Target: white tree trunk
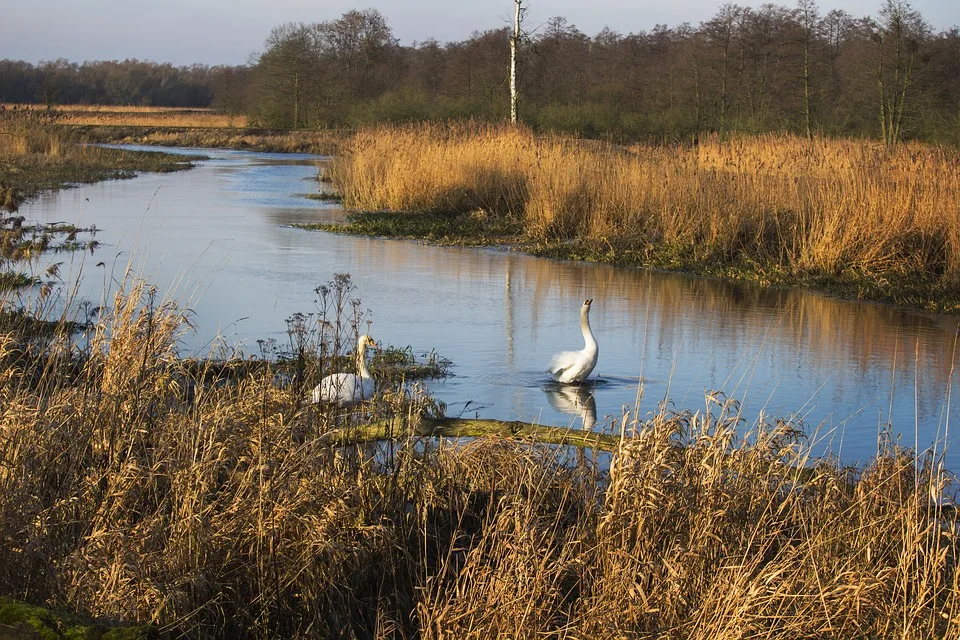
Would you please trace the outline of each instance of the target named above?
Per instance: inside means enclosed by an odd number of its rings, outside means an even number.
[[[517,124],[518,120],[517,110],[518,100],[516,81],[516,65],[517,49],[520,37],[521,8],[523,0],[514,0],[515,7],[514,24],[513,34],[510,40],[511,50],[510,84],[511,104],[511,123]]]

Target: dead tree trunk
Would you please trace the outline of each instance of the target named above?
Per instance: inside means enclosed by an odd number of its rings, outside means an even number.
[[[520,31],[522,8],[523,0],[514,0],[515,8],[514,17],[513,32],[510,39],[511,57],[510,73],[511,115],[511,123],[516,124],[518,121],[518,95],[516,79],[517,55],[517,51],[521,35]]]

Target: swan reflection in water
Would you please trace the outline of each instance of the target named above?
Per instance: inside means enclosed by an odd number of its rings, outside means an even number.
[[[582,418],[584,430],[592,430],[596,422],[597,414],[597,409],[593,391],[593,385],[586,382],[574,385],[551,382],[541,387],[547,397],[549,404],[557,411]]]

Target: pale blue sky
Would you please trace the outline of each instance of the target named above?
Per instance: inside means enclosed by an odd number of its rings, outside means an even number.
[[[373,7],[381,11],[403,44],[434,37],[441,41],[462,40],[473,31],[506,26],[513,0],[201,0],[4,0],[0,22],[0,58],[21,59],[33,62],[62,57],[73,61],[135,58],[180,64],[240,64],[261,47],[272,26],[289,21],[315,22],[334,19],[348,9]],[[695,24],[714,15],[722,0],[530,0],[529,25],[536,26],[552,16],[561,15],[591,36],[606,26],[624,33],[651,29],[657,23],[675,25],[685,21]],[[913,0],[913,6],[938,30],[960,24],[960,0]],[[820,0],[822,13],[838,7],[856,16],[876,15],[882,0]],[[741,0],[740,4],[758,6],[762,0]],[[793,6],[794,0],[779,3]]]

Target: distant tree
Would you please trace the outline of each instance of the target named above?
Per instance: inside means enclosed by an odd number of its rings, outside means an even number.
[[[724,4],[715,17],[701,25],[715,82],[716,96],[716,117],[718,129],[722,132],[728,129],[730,112],[734,102],[734,82],[738,82],[736,60],[743,8],[733,4]]]
[[[271,126],[298,128],[305,124],[307,111],[304,107],[315,95],[320,76],[316,28],[302,23],[287,23],[274,28],[267,39],[265,52],[261,55],[257,64],[255,76],[259,111],[258,115]]]
[[[816,0],[789,0],[790,7],[766,2],[750,8],[727,3],[700,23],[630,31],[605,28],[591,38],[558,15],[530,34],[524,32],[524,12],[530,0],[511,0],[512,24],[446,43],[430,39],[407,46],[399,44],[384,16],[375,10],[349,11],[326,22],[282,24],[269,33],[261,53],[246,67],[179,66],[136,60],[72,63],[61,59],[36,65],[0,59],[0,100],[15,102],[211,106],[229,113],[247,112],[255,124],[303,128],[357,123],[455,117],[501,120],[513,117],[535,127],[574,132],[587,136],[674,139],[711,131],[793,131],[810,137],[818,131],[834,135],[873,136],[892,144],[909,137],[960,143],[960,33],[956,28],[935,34],[906,0],[885,0],[875,18],[856,18],[838,9],[821,16]]]
[[[812,131],[811,84],[813,75],[814,59],[814,47],[820,36],[821,26],[818,7],[815,0],[798,0],[797,7],[797,21],[799,25],[800,39],[802,50],[802,75],[804,128],[805,134],[808,138],[812,138]]]
[[[250,69],[246,67],[218,66],[210,69],[210,84],[212,95],[211,106],[224,113],[233,114],[243,113],[247,110],[249,101]]]
[[[369,9],[362,11],[348,11],[337,20],[316,25],[318,35],[319,53],[334,66],[336,81],[341,85],[343,96],[349,99],[367,99],[377,96],[389,86],[391,71],[400,60],[396,56],[397,42],[383,15],[378,10]]]
[[[878,95],[881,135],[886,144],[895,145],[902,138],[904,118],[915,77],[917,53],[928,29],[918,12],[913,10],[908,0],[886,0],[880,11],[880,21],[873,36],[877,46],[876,84]]]

